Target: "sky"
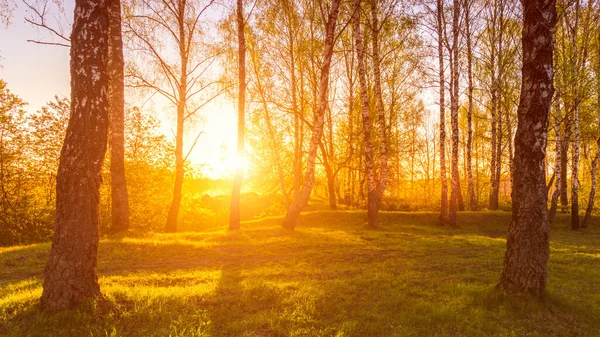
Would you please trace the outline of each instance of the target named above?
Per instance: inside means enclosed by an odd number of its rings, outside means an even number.
[[[0,27],[0,78],[8,83],[8,88],[28,104],[27,111],[36,111],[56,96],[70,97],[69,51],[67,47],[43,45],[27,42],[28,39],[58,42],[58,39],[52,39],[48,33],[27,23],[24,18],[29,16],[23,4],[19,1],[19,6],[13,14],[12,23],[8,28]],[[235,156],[237,127],[237,118],[235,104],[224,96],[207,105],[202,111],[203,122],[196,123],[193,130],[189,130],[184,143],[190,145],[198,132],[203,132],[189,158],[193,165],[202,165],[204,174],[212,178],[230,178],[237,165]],[[146,103],[145,107],[153,107],[153,113],[161,122],[161,131],[170,139],[174,139],[174,120],[171,116],[174,108],[158,101]],[[68,20],[72,21],[73,0],[65,0],[65,12]],[[132,95],[127,95],[126,101],[133,104],[141,104],[145,99]]]

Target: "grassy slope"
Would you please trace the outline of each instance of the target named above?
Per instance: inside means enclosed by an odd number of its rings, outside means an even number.
[[[37,301],[41,293],[40,277],[50,244],[0,249],[0,335],[13,336],[384,336],[547,336],[600,336],[600,230],[596,228],[579,232],[568,231],[565,216],[553,227],[548,295],[542,303],[494,291],[493,287],[501,271],[509,213],[464,213],[459,216],[460,229],[453,230],[436,227],[436,215],[431,213],[385,213],[381,215],[382,229],[375,231],[363,229],[365,214],[361,212],[314,212],[303,215],[299,228],[292,234],[279,230],[280,218],[244,223],[242,233],[213,232],[170,235],[159,234],[103,239],[100,246],[98,271],[105,300],[85,303],[78,310],[49,315],[38,312]]]

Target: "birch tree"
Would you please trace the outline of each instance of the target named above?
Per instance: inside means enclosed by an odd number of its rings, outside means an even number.
[[[446,162],[445,158],[446,152],[445,148],[446,142],[445,109],[445,79],[444,56],[444,48],[443,46],[445,25],[443,0],[437,0],[436,16],[438,48],[439,87],[439,106],[440,110],[439,123],[439,142],[440,168],[441,190],[440,222],[445,225],[448,221],[448,196],[447,183]]]
[[[512,195],[512,219],[510,223],[503,269],[498,287],[507,291],[529,293],[536,296],[544,293],[547,282],[547,262],[549,254],[549,236],[550,228],[548,220],[545,165],[548,123],[554,89],[553,82],[553,35],[557,17],[555,0],[524,0],[523,5],[523,20],[522,43],[523,59],[521,92],[518,111],[518,123],[515,137],[514,180]]]
[[[75,5],[73,30],[71,36],[71,116],[61,154],[56,187],[56,218],[51,251],[44,273],[43,292],[41,298],[41,307],[51,312],[71,307],[83,299],[100,295],[100,289],[96,273],[98,241],[99,211],[101,169],[107,145],[107,139],[109,112],[108,87],[108,57],[109,5],[108,0],[76,0]]]
[[[185,164],[200,134],[199,132],[191,145],[184,153],[184,137],[186,127],[206,104],[221,93],[223,89],[216,89],[217,81],[206,76],[217,55],[202,50],[201,28],[203,16],[214,0],[202,3],[186,0],[141,0],[128,9],[126,20],[127,33],[130,38],[131,48],[134,52],[135,66],[130,68],[131,87],[145,89],[158,94],[165,98],[175,110],[176,127],[175,134],[175,175],[172,199],[165,228],[165,232],[176,232],[182,196],[182,191],[185,173]]]
[[[329,77],[333,52],[335,41],[335,34],[337,21],[339,10],[340,0],[333,0],[329,12],[326,25],[325,44],[321,66],[318,91],[318,97],[317,108],[314,114],[312,126],[312,133],[307,158],[306,170],[301,190],[297,193],[289,206],[283,222],[283,227],[287,229],[294,229],[301,211],[307,204],[314,184],[316,156],[323,132],[324,118],[328,103]]]

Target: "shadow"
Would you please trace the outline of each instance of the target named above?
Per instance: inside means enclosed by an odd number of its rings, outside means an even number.
[[[492,290],[500,273],[505,246],[500,231],[505,231],[510,215],[502,212],[460,213],[461,229],[439,228],[436,213],[407,213],[385,212],[380,215],[382,229],[375,231],[364,230],[362,212],[318,212],[303,214],[296,230],[291,233],[280,228],[280,218],[244,223],[239,232],[184,233],[112,238],[101,241],[98,268],[110,305],[105,309],[83,309],[60,317],[35,313],[35,304],[25,303],[10,309],[17,313],[3,323],[0,317],[0,334],[33,335],[33,329],[48,333],[48,326],[64,325],[63,335],[85,335],[260,336],[318,335],[371,336],[411,335],[424,336],[447,335],[575,335],[584,326],[599,324],[597,306],[593,306],[594,283],[584,290],[573,291],[562,284],[553,284],[551,294],[544,303],[534,305],[507,297]],[[581,267],[565,263],[565,270],[551,269],[549,279],[559,280],[558,272],[567,276],[577,267],[593,276],[598,259],[581,259]],[[570,250],[554,252],[550,262],[579,257]],[[18,284],[21,274],[9,279],[15,288],[26,289],[26,284]],[[561,232],[551,239],[560,242],[573,234]],[[41,248],[23,251],[35,258]],[[580,286],[581,279],[574,279],[572,287]],[[587,315],[580,314],[583,307],[590,308]]]

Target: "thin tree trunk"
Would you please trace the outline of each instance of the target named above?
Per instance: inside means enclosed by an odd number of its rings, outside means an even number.
[[[555,123],[556,143],[555,147],[556,149],[556,159],[554,171],[555,181],[555,189],[552,195],[550,208],[549,213],[549,223],[551,224],[554,222],[557,208],[558,200],[561,194],[562,183],[561,182],[563,176],[561,171],[562,169],[562,163],[561,161],[563,157],[561,153],[562,149],[561,134],[560,118],[560,114],[558,109],[556,109]]]
[[[121,0],[110,0],[109,15],[109,90],[110,120],[109,127],[110,141],[111,200],[112,198],[111,217],[112,223],[111,232],[120,232],[129,229],[129,208],[127,184],[125,172],[124,125],[124,68],[123,47],[121,23]]]
[[[548,121],[554,92],[553,81],[553,35],[556,22],[556,0],[525,0],[523,4],[524,12],[524,21],[522,43],[523,53],[522,82],[518,114],[518,124],[515,138],[514,183],[512,194],[512,219],[509,229],[504,265],[498,287],[507,291],[529,293],[533,295],[540,295],[544,293],[547,281],[547,262],[549,254],[549,240],[550,228],[548,220],[545,164]]]
[[[290,62],[291,90],[292,108],[294,120],[294,147],[293,176],[293,193],[297,194],[300,189],[302,170],[302,140],[301,133],[302,121],[300,117],[300,112],[298,108],[296,68],[295,43],[295,31],[293,21],[293,13],[294,9],[291,0],[283,2],[287,13],[289,49],[288,48]],[[282,192],[288,204],[292,201],[289,196],[283,188],[284,182],[282,175],[281,165],[279,165],[278,170],[280,177],[280,184],[282,187]]]
[[[592,213],[594,205],[596,188],[597,186],[597,167],[600,160],[600,136],[597,140],[597,149],[596,154],[593,160],[591,170],[591,178],[592,184],[588,201],[588,205],[586,211],[584,219],[581,225],[581,228],[588,228]],[[600,76],[598,76],[600,68],[600,30],[597,36],[597,58],[598,56],[597,63],[596,74],[597,104],[598,113],[597,116],[597,122],[600,126]]]
[[[322,151],[324,157],[324,161],[326,171],[326,175],[328,187],[328,193],[330,209],[335,211],[337,208],[337,202],[335,192],[336,180],[337,174],[333,172],[335,172],[335,165],[336,161],[335,156],[334,142],[333,135],[334,135],[333,124],[331,113],[331,109],[328,109],[327,116],[328,137],[324,139],[328,139],[327,144],[327,151]],[[324,150],[325,148],[325,144],[322,144]]]
[[[497,24],[497,19],[498,1],[494,1],[494,8],[493,17],[491,25],[491,45],[490,60],[491,82],[491,87],[490,91],[491,97],[491,151],[490,174],[490,195],[488,208],[491,210],[498,210],[498,186],[496,185],[497,179],[496,180],[497,167],[499,160],[497,150],[497,124],[498,102],[498,88],[496,68],[497,50],[496,52]]]
[[[75,4],[74,21],[71,37],[71,113],[61,154],[57,177],[56,194],[56,211],[54,233],[50,255],[44,273],[43,293],[40,300],[43,310],[55,311],[75,306],[80,300],[101,295],[96,272],[98,241],[99,211],[101,175],[101,170],[107,146],[109,116],[108,81],[108,58],[109,4],[107,0],[77,0]]]
[[[244,159],[245,117],[245,102],[246,80],[246,66],[245,62],[246,56],[246,47],[244,27],[245,25],[244,19],[243,4],[243,0],[237,0],[237,8],[236,12],[237,20],[238,46],[238,109],[237,152],[238,165],[234,179],[230,210],[229,230],[236,230],[240,229],[240,198],[244,167],[243,163]],[[285,195],[285,188],[283,194]]]
[[[311,140],[308,154],[306,171],[303,183],[300,192],[295,195],[293,200],[288,209],[282,225],[286,229],[294,229],[301,211],[307,204],[314,184],[316,155],[319,144],[323,133],[324,117],[328,103],[328,99],[329,76],[334,46],[335,31],[339,9],[340,0],[333,0],[327,21],[326,28],[325,46],[323,54],[320,76],[318,98],[318,103],[313,122]]]
[[[452,136],[452,161],[451,178],[452,186],[449,211],[448,225],[452,226],[456,226],[457,204],[460,193],[460,178],[458,170],[459,133],[458,124],[459,78],[459,48],[458,44],[459,30],[460,5],[458,0],[453,0],[453,16],[452,33],[453,35],[451,65],[451,114]]]
[[[446,132],[445,119],[445,83],[443,45],[443,27],[444,23],[443,16],[443,0],[437,0],[437,22],[438,44],[439,79],[440,111],[439,132],[440,130],[439,141],[440,168],[441,190],[441,203],[440,214],[439,218],[442,225],[448,223],[448,192],[445,153]]]
[[[465,24],[466,34],[467,56],[468,87],[468,107],[467,126],[468,130],[467,135],[467,148],[466,152],[467,162],[467,176],[468,182],[469,204],[471,211],[478,211],[478,206],[475,197],[475,193],[472,170],[472,154],[473,132],[472,118],[473,112],[473,81],[472,50],[470,14],[470,0],[465,0]]]
[[[574,128],[574,132],[572,160],[572,178],[571,185],[572,183],[571,196],[571,229],[575,230],[579,229],[580,224],[579,213],[579,202],[578,198],[579,194],[579,179],[578,175],[579,167],[580,147],[579,140],[579,108],[577,105],[574,109],[573,124]]]
[[[458,185],[457,193],[458,211],[461,211],[459,212],[465,211],[464,198],[463,200],[461,182],[460,176],[459,174]]]
[[[348,80],[349,87],[348,94],[348,131],[349,139],[348,143],[350,156],[354,153],[354,120],[353,116],[354,106],[354,79],[352,71],[353,67],[353,52],[348,52],[344,51],[344,57],[346,73]],[[354,202],[355,191],[354,186],[354,171],[351,164],[348,170],[348,174],[351,186],[349,187],[350,195],[351,196],[345,195],[346,203],[348,205],[352,205]],[[346,50],[348,49],[344,48]]]
[[[563,123],[564,132],[562,134],[563,136],[561,140],[561,177],[560,182],[561,186],[560,191],[561,192],[560,197],[561,209],[563,213],[566,213],[568,208],[568,184],[567,175],[568,159],[568,155],[571,133],[571,126],[570,119],[566,114]]]
[[[331,210],[336,210],[337,208],[335,189],[335,175],[331,166],[331,163],[328,158],[328,154],[326,152],[325,147],[321,142],[320,147],[323,160],[323,165],[325,168],[327,183],[328,192],[329,206]]]
[[[175,177],[173,196],[166,223],[165,232],[170,233],[175,233],[177,229],[178,216],[182,197],[182,189],[184,177],[183,139],[184,125],[184,120],[185,102],[179,101],[177,108],[177,124],[176,135],[175,158],[176,162]]]
[[[502,175],[503,133],[503,103],[502,99],[504,95],[502,86],[503,82],[503,46],[504,24],[504,0],[499,0],[499,9],[498,46],[496,62],[497,60],[497,75],[496,79],[497,95],[497,125],[496,158],[494,192],[493,200],[494,199],[496,209],[499,209],[499,201],[500,187]]]
[[[177,20],[179,36],[179,41],[180,71],[178,90],[177,113],[177,122],[175,152],[176,167],[173,198],[168,214],[165,232],[169,233],[173,233],[177,231],[178,218],[182,196],[182,190],[184,179],[185,170],[184,165],[185,159],[183,155],[183,143],[185,114],[187,99],[188,66],[189,54],[188,44],[184,19],[187,6],[186,0],[182,0],[178,2],[177,15]]]
[[[591,187],[586,212],[582,223],[581,224],[581,228],[588,228],[589,223],[593,209],[594,205],[595,194],[597,186],[597,167],[600,160],[600,137],[597,140],[597,150],[592,163],[591,170],[590,175],[591,173]]]
[[[494,78],[492,81],[492,86],[493,86],[491,94],[492,95],[491,102],[492,103],[491,110],[492,117],[491,120],[491,163],[490,167],[491,171],[490,180],[490,187],[489,210],[498,210],[498,187],[496,184],[497,181],[496,176],[497,171],[496,166],[498,165],[497,146],[497,97],[496,99],[497,92],[495,88],[496,84],[495,85],[496,80]]]
[[[360,89],[363,131],[364,141],[365,164],[367,180],[367,203],[368,207],[367,212],[368,222],[368,226],[372,228],[377,228],[377,194],[373,161],[373,152],[371,134],[371,126],[367,85],[366,81],[365,66],[363,44],[360,27],[360,6],[361,0],[353,0],[354,10],[354,14],[352,19],[353,25],[353,30],[358,67],[358,76]]]
[[[374,81],[374,85],[377,105],[378,121],[378,130],[380,141],[380,173],[376,191],[377,196],[376,203],[376,212],[378,212],[387,184],[389,172],[388,155],[387,143],[388,143],[385,113],[385,108],[383,100],[381,81],[379,35],[380,27],[377,9],[377,4],[378,0],[371,0],[372,34],[373,61]],[[375,225],[377,224],[376,220]]]

